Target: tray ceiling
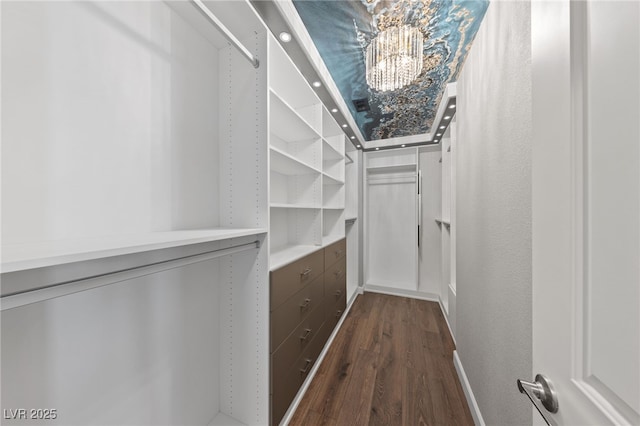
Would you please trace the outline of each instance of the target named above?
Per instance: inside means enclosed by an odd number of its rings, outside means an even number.
[[[488,6],[490,2],[484,0],[472,1],[405,0],[395,1],[372,0],[340,1],[316,0],[293,0],[294,6],[328,69],[364,138],[368,141],[424,134],[430,132],[440,100],[447,84],[456,80]],[[423,70],[415,82],[396,91],[380,92],[371,89],[366,82],[365,69],[365,48],[378,32],[392,25],[412,25],[420,28],[424,35]],[[364,99],[368,102],[369,110],[359,111]]]

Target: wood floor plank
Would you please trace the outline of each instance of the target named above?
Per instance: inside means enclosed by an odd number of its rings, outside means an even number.
[[[375,387],[375,382],[377,373],[379,354],[373,352],[360,349],[356,359],[354,372],[348,385],[345,393],[343,402],[337,418],[337,424],[354,425],[368,425],[371,411],[371,405]]]
[[[455,347],[438,303],[366,292],[357,298],[291,421],[290,425],[366,425],[474,425],[452,359],[452,353]]]
[[[426,373],[409,368],[405,368],[404,375],[403,400],[404,400],[402,416],[402,424],[408,426],[420,426],[433,424],[431,401],[427,394],[428,387],[427,384],[427,377]]]
[[[400,424],[402,416],[402,378],[404,360],[399,348],[404,348],[404,341],[402,329],[398,327],[395,321],[385,321],[383,325],[383,330],[381,343],[380,364],[376,377],[375,384],[375,388],[371,408],[370,424],[375,425],[385,425]],[[390,305],[395,304],[391,301]]]

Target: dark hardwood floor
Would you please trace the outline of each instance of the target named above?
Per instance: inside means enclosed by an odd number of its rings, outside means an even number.
[[[405,425],[409,426],[428,425],[474,425],[452,361],[452,353],[455,347],[438,303],[366,292],[357,298],[289,425]]]

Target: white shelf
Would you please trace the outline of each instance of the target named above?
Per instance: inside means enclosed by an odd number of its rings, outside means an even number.
[[[325,160],[333,160],[337,161],[342,160],[344,159],[344,155],[333,147],[326,139],[323,139],[323,156]]]
[[[307,204],[309,205],[298,204],[276,203],[271,203],[270,206],[272,208],[293,209],[319,209],[322,207],[313,205]]]
[[[357,216],[352,216],[354,217],[347,217],[345,218],[345,222],[352,222],[357,220]]]
[[[270,148],[271,156],[271,170],[286,175],[294,175],[317,174],[321,173],[320,171],[307,164],[304,163],[292,156],[276,148],[272,147]]]
[[[323,237],[323,246],[327,246],[344,238],[346,237],[343,235],[329,235]]]
[[[344,210],[345,208],[345,206],[323,206],[323,209],[326,210]]]
[[[245,423],[243,423],[234,418],[231,417],[221,412],[219,412],[214,419],[210,422],[208,426],[245,426]]]
[[[340,180],[333,177],[325,173],[321,173],[323,174],[324,181],[323,179],[323,184],[334,185],[340,185],[344,184],[344,180]]]
[[[275,92],[271,88],[270,93],[270,111],[272,124],[271,131],[276,135],[287,142],[300,141],[320,138],[320,136],[306,120],[294,109],[290,106]]]
[[[233,229],[228,228],[172,231],[131,235],[73,240],[52,241],[28,244],[3,245],[2,250],[2,272],[4,273],[58,265],[81,261],[85,261],[162,249],[223,240],[266,233],[267,229],[261,228]]]
[[[310,254],[320,249],[320,246],[310,245],[289,245],[291,246],[282,247],[277,249],[270,254],[270,270],[274,270]]]
[[[341,136],[345,134],[340,126],[336,121],[335,118],[327,109],[323,107],[322,112],[322,118],[323,118],[322,122],[323,126],[322,130],[323,136],[328,137]]]
[[[407,164],[391,165],[367,167],[367,173],[392,173],[411,172],[415,172],[416,166],[415,162],[412,164]]]

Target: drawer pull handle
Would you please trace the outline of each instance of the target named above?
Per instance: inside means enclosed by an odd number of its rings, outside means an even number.
[[[303,277],[309,276],[308,275],[312,272],[312,268],[308,268],[299,274]]]
[[[340,297],[342,293],[342,291],[341,290],[337,290],[335,293],[336,298],[337,297]]]
[[[300,340],[303,342],[307,339],[312,332],[312,330],[310,329],[306,329],[305,332],[306,333],[302,336],[300,336]]]
[[[343,273],[343,271],[335,271],[334,274],[336,278],[339,278]]]
[[[336,318],[340,318],[340,317],[342,313],[341,309],[340,311],[339,309],[336,313]]]
[[[300,309],[303,310],[309,309],[308,308],[310,304],[311,300],[312,299],[305,299],[304,303],[300,305]]]
[[[338,258],[345,252],[342,250],[337,250],[333,253],[335,253],[336,258]]]
[[[305,365],[303,369],[300,369],[301,374],[307,374],[307,373],[309,370],[310,364],[311,366],[312,360],[310,359],[306,359],[306,361]]]

